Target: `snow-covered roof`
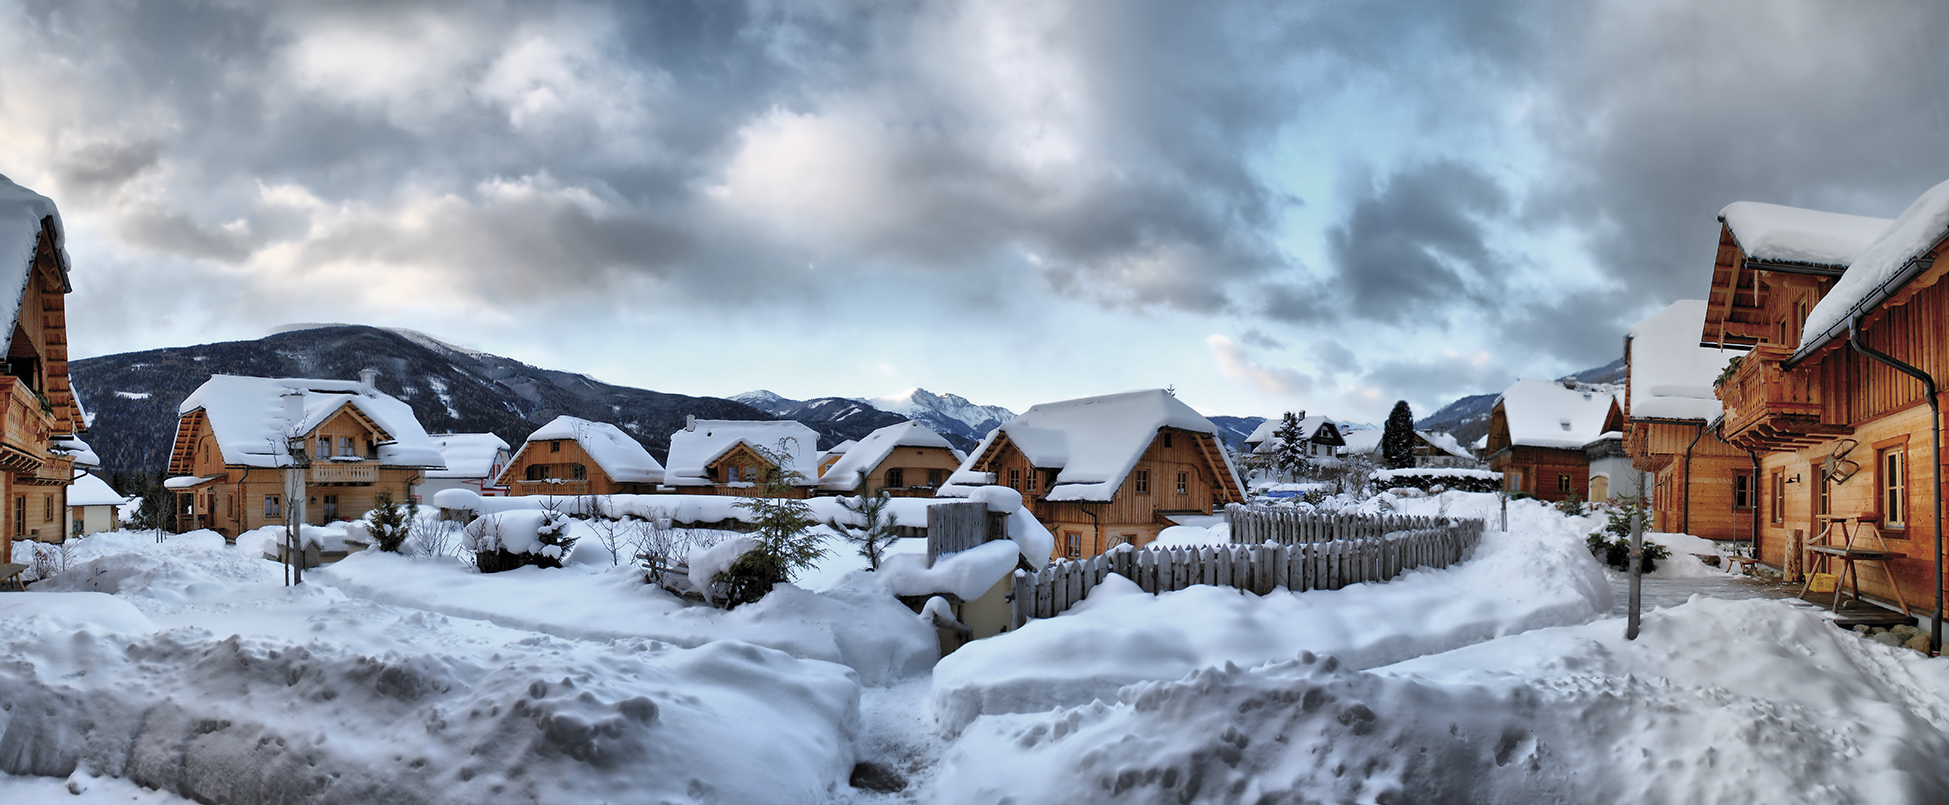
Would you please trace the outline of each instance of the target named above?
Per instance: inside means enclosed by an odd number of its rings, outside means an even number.
[[[215,374],[180,403],[179,414],[186,415],[201,408],[205,412],[226,464],[236,466],[267,467],[289,466],[293,461],[286,448],[287,434],[308,434],[349,404],[372,421],[392,440],[378,444],[378,464],[389,466],[437,468],[445,466],[439,448],[429,438],[407,404],[353,380],[248,377]],[[286,418],[285,394],[302,391],[303,406],[295,428]]]
[[[800,485],[811,485],[817,482],[816,449],[817,433],[802,423],[789,420],[695,420],[691,425],[672,434],[664,481],[665,485],[682,486],[710,485],[707,466],[741,443],[762,452],[775,453],[782,451],[791,469],[805,476]]]
[[[948,450],[959,461],[965,461],[966,457],[956,451],[946,439],[917,422],[907,421],[877,429],[859,441],[834,463],[819,480],[818,488],[833,491],[854,491],[858,487],[860,471],[870,472],[899,447],[940,448]]]
[[[442,454],[447,469],[427,471],[426,478],[474,478],[487,479],[497,474],[500,468],[496,464],[501,452],[511,449],[506,441],[491,433],[432,434],[430,437]]]
[[[1256,444],[1255,452],[1275,452],[1279,446],[1276,433],[1283,425],[1283,417],[1273,417],[1261,423],[1242,443],[1249,445]],[[1302,417],[1299,421],[1301,440],[1311,441],[1319,434],[1321,427],[1331,421],[1328,417],[1321,415]]]
[[[562,415],[528,435],[527,444],[543,441],[572,440],[614,481],[620,483],[661,483],[666,475],[664,469],[643,446],[613,424]]]
[[[101,461],[98,455],[87,443],[74,436],[61,436],[50,439],[49,444],[49,450],[71,456],[76,466],[85,467],[100,467]]]
[[[1698,335],[1704,325],[1708,304],[1703,300],[1680,300],[1637,322],[1628,330],[1630,375],[1625,407],[1632,418],[1708,420],[1722,409],[1712,386],[1727,364],[1743,351],[1700,347]]]
[[[68,506],[123,505],[127,502],[127,498],[114,491],[106,481],[91,473],[79,472],[74,477],[68,489],[67,502]]]
[[[1162,427],[1170,427],[1218,436],[1217,426],[1163,389],[1153,389],[1035,405],[990,434],[957,471],[953,484],[977,484],[986,473],[975,473],[972,466],[1002,433],[1038,468],[1061,469],[1044,498],[1051,501],[1109,501]],[[1235,488],[1243,489],[1228,455],[1224,456],[1225,470],[1231,474]]]
[[[1383,429],[1370,429],[1346,432],[1344,438],[1346,444],[1336,449],[1336,455],[1345,456],[1377,453],[1384,433]],[[1474,455],[1461,445],[1455,437],[1444,432],[1416,430],[1416,435],[1431,446],[1456,457],[1474,459]]]
[[[0,174],[0,317],[9,323],[18,319],[20,305],[32,273],[33,258],[42,230],[42,220],[51,216],[56,241],[54,246],[64,278],[70,264],[65,252],[64,233],[58,209],[50,199],[16,184]],[[8,328],[0,337],[0,351],[10,346],[12,329]]]
[[[1474,455],[1460,444],[1456,437],[1446,432],[1417,430],[1416,434],[1426,442],[1434,447],[1455,457],[1473,459]]]
[[[1832,213],[1758,202],[1739,201],[1728,205],[1718,214],[1749,259],[1772,262],[1838,267],[1850,266],[1890,223],[1890,219]]]
[[[1512,445],[1574,449],[1584,447],[1606,432],[1604,425],[1615,398],[1608,394],[1567,388],[1555,381],[1528,379],[1520,379],[1500,396],[1498,403],[1504,408]]]
[[[1928,253],[1949,234],[1949,182],[1943,182],[1928,190],[1886,228],[1853,262],[1827,295],[1809,312],[1796,358],[1845,333],[1848,320],[1881,304],[1913,276],[1905,270],[1915,259]]]

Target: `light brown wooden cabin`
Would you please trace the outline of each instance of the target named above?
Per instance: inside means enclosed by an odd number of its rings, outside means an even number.
[[[1727,442],[1705,420],[1645,419],[1632,418],[1626,424],[1626,448],[1632,457],[1633,468],[1648,473],[1653,484],[1650,504],[1651,530],[1686,533],[1715,540],[1751,540],[1758,495],[1754,473],[1754,456]]]
[[[581,495],[654,494],[658,490],[655,483],[617,482],[591,457],[576,439],[557,439],[533,440],[525,442],[500,475],[500,483],[508,488],[510,495]]]
[[[1750,328],[1755,346],[1717,392],[1729,411],[1723,428],[1730,443],[1759,452],[1759,559],[1797,580],[1806,570],[1803,547],[1823,529],[1822,515],[1863,515],[1880,520],[1879,534],[1903,557],[1889,562],[1892,577],[1867,564],[1859,574],[1864,592],[1889,602],[1896,598],[1896,584],[1909,604],[1927,608],[1940,581],[1933,578],[1934,502],[1931,486],[1931,422],[1921,383],[1851,349],[1844,333],[1795,361],[1792,357],[1811,303],[1805,296],[1774,293],[1761,306],[1764,327]],[[1949,267],[1941,242],[1920,258],[1934,258],[1933,267],[1912,279],[1863,318],[1864,342],[1939,379],[1949,379],[1949,292],[1941,281]],[[1837,454],[1860,468],[1843,482],[1823,477],[1826,459]],[[1765,272],[1753,272],[1762,288],[1770,284]],[[1805,284],[1789,280],[1772,287],[1797,288]],[[1715,337],[1709,322],[1704,338]]]
[[[1555,502],[1574,496],[1583,497],[1589,488],[1590,460],[1583,447],[1561,448],[1513,444],[1506,408],[1499,400],[1491,414],[1490,430],[1486,446],[1490,470],[1503,474],[1504,490],[1512,495],[1521,494]],[[1614,403],[1600,430],[1605,433],[1623,430],[1623,414]]]
[[[1130,473],[1123,478],[1109,501],[1051,501],[1046,498],[1061,468],[1036,467],[1005,433],[997,433],[981,456],[969,467],[976,471],[994,473],[995,483],[1020,491],[1033,514],[1056,538],[1055,556],[1062,558],[1088,558],[1120,544],[1147,545],[1164,528],[1173,525],[1167,514],[1211,514],[1228,503],[1244,501],[1244,493],[1227,467],[1214,435],[1165,426],[1159,429]]]
[[[262,526],[283,524],[290,501],[286,500],[282,469],[227,461],[204,409],[194,409],[180,418],[168,473],[173,477],[199,477],[203,482],[173,490],[177,499],[175,531],[209,529],[230,538]],[[356,408],[347,404],[303,437],[310,464],[304,469],[307,523],[314,525],[357,518],[374,507],[377,495],[385,491],[401,505],[413,500],[412,489],[422,480],[422,469],[381,465],[377,460],[377,445],[393,438]]]
[[[52,440],[84,430],[68,377],[64,297],[72,290],[54,218],[41,219],[37,241],[25,278],[0,387],[5,412],[0,418],[0,499],[9,503],[0,514],[0,560],[12,561],[13,542],[19,538],[56,542],[64,539],[66,493],[73,471],[73,458],[50,447]]]

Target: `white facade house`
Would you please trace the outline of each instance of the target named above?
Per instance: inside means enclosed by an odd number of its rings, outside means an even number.
[[[466,489],[485,496],[505,495],[506,488],[495,483],[512,457],[510,445],[497,435],[490,433],[448,433],[429,436],[438,447],[445,461],[445,469],[427,471],[422,482],[414,490],[414,496],[422,504],[430,503],[432,496],[445,489]]]
[[[77,471],[68,490],[68,523],[65,533],[74,536],[84,536],[119,528],[122,513],[135,499],[125,497],[114,491],[107,482],[92,473]]]

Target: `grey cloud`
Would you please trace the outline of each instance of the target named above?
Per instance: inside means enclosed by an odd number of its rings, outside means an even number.
[[[65,189],[96,198],[112,193],[124,183],[157,164],[162,145],[158,140],[146,139],[130,143],[107,142],[90,143],[74,150],[56,165],[56,174]]]
[[[1356,315],[1388,323],[1407,323],[1463,301],[1484,301],[1485,285],[1494,279],[1497,257],[1489,243],[1488,220],[1504,215],[1510,206],[1507,194],[1494,180],[1471,166],[1447,159],[1398,171],[1368,195],[1356,201],[1346,222],[1327,233],[1328,253],[1338,273],[1338,284]]]
[[[1418,359],[1399,359],[1381,362],[1365,374],[1366,383],[1382,390],[1385,396],[1407,398],[1418,419],[1428,415],[1459,397],[1474,394],[1499,392],[1513,382],[1517,374],[1500,364],[1478,365],[1458,357],[1433,357]]]

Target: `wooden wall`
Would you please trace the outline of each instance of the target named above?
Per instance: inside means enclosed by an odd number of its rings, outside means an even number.
[[[652,494],[656,492],[655,484],[621,483],[614,480],[588,455],[579,442],[573,439],[526,441],[519,452],[512,458],[501,476],[511,496],[542,495],[579,495]],[[550,478],[557,479],[562,483],[526,480],[531,466],[542,466],[548,469]],[[574,478],[574,466],[582,465],[585,478],[579,482]],[[712,492],[700,488],[696,494],[708,494]]]
[[[1212,440],[1212,435],[1164,427],[1153,439],[1111,499],[1104,502],[1051,502],[1042,499],[1057,471],[1031,466],[1023,453],[1004,437],[999,437],[975,468],[996,473],[996,483],[1021,490],[1037,519],[1057,537],[1056,555],[1065,556],[1068,535],[1078,536],[1079,557],[1093,556],[1119,543],[1146,546],[1168,523],[1159,512],[1212,512],[1222,496],[1214,490],[1230,482],[1216,476],[1199,448],[1199,440]],[[1139,472],[1147,475],[1148,491],[1138,492]],[[1181,472],[1185,478],[1184,492],[1179,494],[1177,480]]]
[[[1522,476],[1519,486],[1507,490],[1513,493],[1525,493],[1544,500],[1561,501],[1573,493],[1581,497],[1588,488],[1589,466],[1582,450],[1559,449],[1524,446],[1514,446],[1493,455],[1490,462],[1490,470],[1505,473],[1520,472]],[[1568,492],[1560,491],[1558,476],[1568,477]]]

